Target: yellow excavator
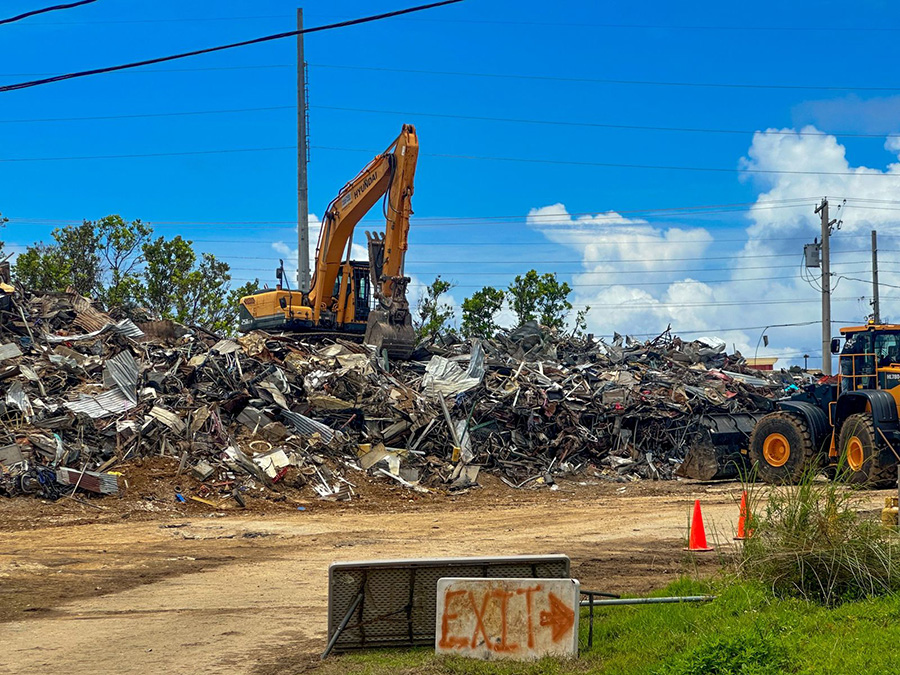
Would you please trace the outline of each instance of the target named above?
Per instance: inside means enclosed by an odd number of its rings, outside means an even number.
[[[286,280],[282,266],[276,273],[278,282],[275,290],[264,290],[242,298],[239,307],[240,331],[261,330],[361,336],[381,354],[385,349],[390,357],[404,359],[412,354],[416,341],[406,291],[410,279],[403,274],[405,254],[407,250],[413,183],[418,153],[418,142],[414,125],[404,124],[400,134],[386,150],[374,158],[356,177],[342,188],[325,212],[316,250],[315,267],[309,291],[305,293],[284,287]],[[386,226],[384,233],[367,233],[368,261],[350,260],[354,229],[367,212],[383,197]]]

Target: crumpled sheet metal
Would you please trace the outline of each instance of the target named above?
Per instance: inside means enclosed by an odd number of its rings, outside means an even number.
[[[130,352],[122,351],[114,357],[106,360],[104,364],[103,376],[104,384],[109,387],[115,386],[134,404],[138,403],[137,390],[140,371],[138,363]]]
[[[22,352],[17,344],[11,342],[0,345],[0,361],[3,361],[22,356]]]
[[[55,344],[91,340],[100,336],[108,331],[114,332],[124,337],[135,339],[139,339],[144,337],[143,331],[129,319],[125,319],[114,323],[108,323],[99,329],[85,334],[67,335],[60,335],[48,334],[43,337],[48,343]]]
[[[22,383],[18,381],[14,381],[7,390],[6,399],[6,405],[14,407],[24,414],[26,421],[30,423],[34,416],[34,412],[32,404],[27,394],[24,390]]]
[[[173,324],[156,331],[151,316],[135,315],[149,329],[143,337],[127,344],[107,321],[85,336],[67,295],[15,295],[38,344],[33,344],[25,326],[17,322],[0,325],[0,344],[17,344],[23,355],[5,366],[0,391],[9,412],[26,411],[32,422],[25,426],[22,415],[7,415],[9,429],[0,429],[0,448],[23,436],[59,439],[23,449],[28,461],[100,472],[139,456],[175,457],[184,467],[209,466],[199,474],[206,490],[227,482],[226,500],[243,484],[245,498],[262,490],[307,486],[349,496],[360,471],[374,480],[393,480],[405,486],[469,489],[483,470],[513,485],[553,485],[553,476],[587,472],[611,479],[671,478],[703,416],[720,412],[748,414],[762,409],[780,390],[779,375],[749,371],[740,355],[728,355],[717,345],[682,341],[668,334],[644,343],[624,337],[608,345],[531,325],[484,341],[462,341],[447,334],[422,345],[429,357],[421,361],[391,361],[387,368],[364,346],[339,337],[327,346],[301,334],[270,335],[259,331],[232,340]],[[376,454],[358,454],[363,445]]]
[[[475,341],[471,354],[468,367],[465,371],[456,363],[446,358],[436,355],[432,357],[427,366],[422,381],[422,388],[430,398],[434,398],[438,396],[453,396],[470,390],[480,385],[485,374],[484,361],[484,352],[480,341]]]

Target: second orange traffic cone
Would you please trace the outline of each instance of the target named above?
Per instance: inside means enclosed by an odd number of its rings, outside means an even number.
[[[739,518],[737,536],[734,537],[735,540],[744,540],[752,534],[752,530],[747,527],[748,516],[747,501],[747,492],[743,490],[740,505]]]
[[[688,545],[684,550],[699,552],[711,551],[714,549],[708,546],[704,527],[699,499],[695,501],[692,520],[690,525]]]

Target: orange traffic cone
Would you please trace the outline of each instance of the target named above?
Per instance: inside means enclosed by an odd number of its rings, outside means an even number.
[[[692,520],[690,525],[688,546],[683,550],[699,552],[711,551],[714,549],[708,546],[703,522],[699,499],[695,501]]]
[[[747,529],[748,510],[747,509],[747,492],[743,490],[740,505],[739,518],[737,536],[734,537],[735,540],[744,540],[752,534],[752,530]]]

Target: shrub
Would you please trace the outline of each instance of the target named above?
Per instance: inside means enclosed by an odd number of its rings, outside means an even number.
[[[879,522],[860,513],[856,493],[836,482],[818,482],[813,471],[808,471],[797,485],[774,488],[770,491],[762,514],[751,518],[752,536],[746,540],[738,555],[738,573],[745,578],[758,580],[768,585],[778,597],[797,597],[831,606],[845,601],[886,594],[900,589],[900,553],[896,534],[883,528]]]
[[[707,638],[692,650],[685,652],[670,660],[654,671],[654,675],[778,675],[788,671],[791,664],[787,651],[774,635],[768,634],[743,634],[728,636],[715,635]]]

